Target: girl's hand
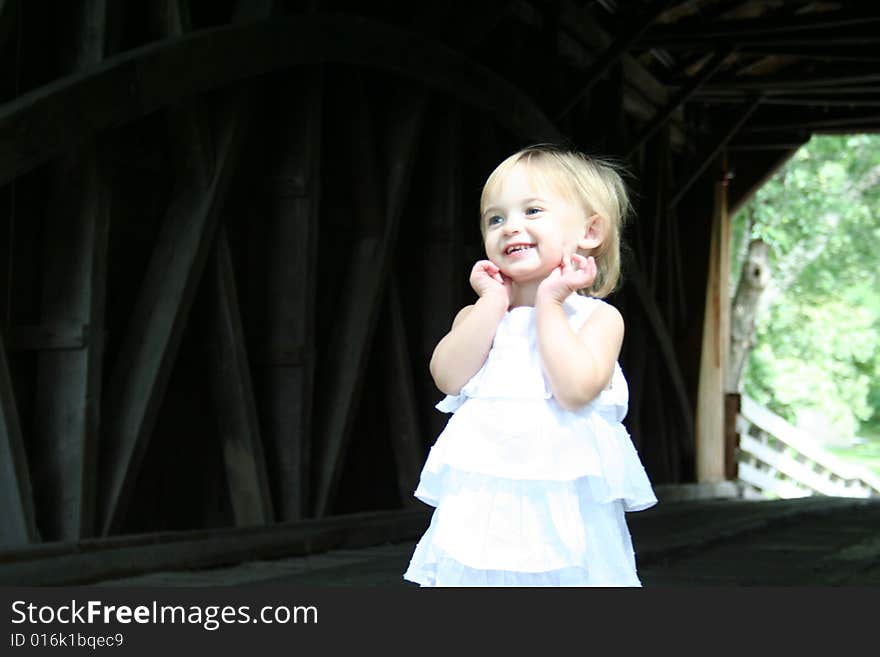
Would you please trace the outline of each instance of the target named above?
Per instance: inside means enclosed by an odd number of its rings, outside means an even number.
[[[494,294],[503,295],[503,297],[509,304],[511,284],[511,279],[505,276],[501,273],[500,268],[489,260],[481,260],[476,263],[472,269],[469,280],[473,289],[479,297]]]
[[[553,270],[539,285],[536,296],[536,305],[541,300],[563,303],[570,294],[580,289],[590,286],[595,280],[597,273],[595,261],[593,257],[588,258],[574,252],[571,256],[565,255],[560,265]],[[577,270],[573,263],[573,259],[577,265]]]

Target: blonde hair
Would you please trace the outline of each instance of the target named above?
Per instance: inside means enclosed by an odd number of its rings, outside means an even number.
[[[494,193],[517,164],[522,163],[530,168],[530,173],[536,177],[538,184],[552,186],[580,204],[588,216],[595,214],[601,218],[604,238],[599,246],[591,253],[597,265],[597,275],[593,285],[578,292],[591,296],[602,298],[613,292],[620,278],[621,256],[620,258],[622,228],[631,207],[624,182],[619,172],[620,168],[606,160],[588,156],[576,151],[564,150],[555,146],[542,144],[528,147],[512,155],[499,164],[488,178],[483,188],[480,201],[480,216],[482,217],[489,196]],[[481,230],[485,236],[485,225],[480,221]]]

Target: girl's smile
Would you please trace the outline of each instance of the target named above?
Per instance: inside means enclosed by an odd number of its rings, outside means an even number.
[[[505,248],[504,254],[509,258],[517,258],[524,257],[535,248],[535,244],[529,243],[515,243]]]

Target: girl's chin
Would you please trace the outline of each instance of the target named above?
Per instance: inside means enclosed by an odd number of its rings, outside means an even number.
[[[512,267],[510,268],[502,269],[501,273],[508,278],[514,283],[518,285],[524,285],[532,283],[538,283],[543,280],[552,272],[553,268],[546,270],[526,270],[523,268]]]

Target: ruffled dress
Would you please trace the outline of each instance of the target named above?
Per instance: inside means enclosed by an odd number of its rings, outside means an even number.
[[[435,508],[429,527],[417,545],[403,578],[424,586],[640,586],[631,539],[624,512],[647,509],[658,502],[646,473],[623,423],[628,403],[628,386],[619,365],[615,365],[611,385],[590,403],[572,412],[561,407],[553,397],[542,370],[536,339],[534,309],[526,306],[511,309],[500,322],[487,361],[456,396],[446,396],[436,408],[453,415],[431,449],[414,495]],[[572,294],[563,306],[571,326],[577,331],[602,300]]]

